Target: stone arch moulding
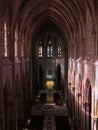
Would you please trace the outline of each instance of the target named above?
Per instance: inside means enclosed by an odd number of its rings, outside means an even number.
[[[11,85],[11,81],[8,79],[7,79],[4,84],[3,87],[3,92],[4,96],[7,96],[7,102],[8,104],[12,101],[11,97],[12,99],[12,94]]]

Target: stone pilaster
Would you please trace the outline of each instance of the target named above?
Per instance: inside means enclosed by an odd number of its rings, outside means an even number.
[[[86,79],[89,78],[91,83],[92,83],[92,77],[93,73],[92,69],[93,71],[93,66],[92,61],[91,61],[87,59],[83,61],[84,67],[84,71],[83,69],[84,73],[83,71],[83,77],[84,81],[88,80]]]
[[[3,23],[4,22],[0,21],[0,128],[3,129],[3,125],[2,114],[3,109],[2,100],[2,95],[3,97],[2,92],[2,52],[3,38]]]
[[[98,60],[94,63],[95,65],[95,90],[94,88],[95,92],[95,115],[97,115],[98,117]]]

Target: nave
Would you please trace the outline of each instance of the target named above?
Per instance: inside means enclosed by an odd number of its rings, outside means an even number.
[[[27,121],[27,129],[30,130],[61,130],[59,129],[64,130],[71,130],[71,123],[69,118],[68,109],[66,105],[66,104],[61,105],[57,105],[54,103],[44,103],[46,104],[42,104],[38,105],[38,104],[31,108],[31,116]]]
[[[25,130],[30,129],[27,123],[31,120],[31,129],[35,129],[33,125],[37,125],[33,123],[35,119],[37,123],[40,122],[38,126],[43,129],[48,119],[52,121],[53,125],[57,129],[63,130],[59,124],[65,125],[65,119],[75,130],[98,130],[98,0],[0,0],[0,130]],[[64,107],[65,103],[68,109],[68,119],[64,111],[58,115],[54,115],[61,111],[57,109]],[[53,116],[47,116],[48,111],[47,111],[47,104],[52,103],[56,104],[48,108],[53,110]],[[40,111],[39,108],[35,110],[40,104]],[[32,115],[36,113],[40,115]],[[64,120],[60,122],[61,118]],[[45,114],[43,117],[43,113]]]

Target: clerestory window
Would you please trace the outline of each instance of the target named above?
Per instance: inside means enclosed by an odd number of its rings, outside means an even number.
[[[8,47],[7,34],[7,26],[5,21],[4,23],[4,57],[7,57],[8,55]]]

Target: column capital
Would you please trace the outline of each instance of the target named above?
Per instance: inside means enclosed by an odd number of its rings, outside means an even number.
[[[97,59],[94,63],[95,66],[98,66],[98,61]]]
[[[82,60],[82,56],[80,57],[75,61],[77,62],[81,62]]]
[[[94,122],[97,122],[98,120],[98,116],[96,115],[91,116],[93,117]]]
[[[72,57],[71,58],[70,56],[69,61],[72,61]]]
[[[85,59],[83,62],[83,64],[88,64],[88,65],[92,64],[91,60]]]

